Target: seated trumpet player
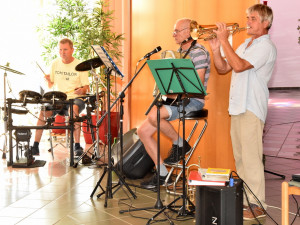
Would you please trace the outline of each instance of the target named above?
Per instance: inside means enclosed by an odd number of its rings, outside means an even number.
[[[171,139],[173,144],[171,149],[169,151],[168,156],[163,162],[160,158],[160,173],[155,175],[148,180],[141,183],[141,186],[145,188],[157,188],[157,177],[159,175],[160,183],[163,184],[169,171],[164,164],[175,164],[180,161],[180,157],[183,152],[188,153],[192,147],[187,142],[180,137],[170,122],[179,118],[178,106],[168,105],[164,103],[160,110],[160,128],[161,132]],[[174,27],[173,36],[175,41],[179,46],[178,52],[179,52],[181,58],[186,58],[188,55],[192,61],[199,76],[205,88],[206,88],[210,72],[210,57],[207,50],[195,40],[191,36],[191,30],[192,28],[191,23],[196,23],[189,18],[178,19]],[[157,130],[157,113],[156,108],[153,107],[142,124],[137,131],[138,135],[143,143],[147,152],[155,164],[157,164],[157,144],[153,136]],[[204,106],[204,99],[190,98],[188,103],[185,107],[186,114],[192,111],[201,110]],[[174,99],[178,96],[166,96],[170,98]],[[185,149],[183,149],[183,144],[185,141]]]
[[[52,63],[49,75],[45,75],[45,79],[47,83],[49,88],[54,88],[54,90],[66,93],[67,95],[67,99],[74,99],[73,113],[74,117],[79,115],[80,112],[85,109],[85,104],[83,100],[75,98],[81,95],[85,95],[89,90],[88,72],[79,72],[74,69],[80,62],[79,60],[73,57],[74,48],[73,47],[73,43],[70,39],[64,38],[59,43],[59,50],[60,58],[55,59]],[[75,156],[79,156],[83,153],[83,149],[80,145],[80,136],[81,126],[80,122],[76,122],[74,126],[74,142],[75,144],[74,148]],[[39,144],[42,136],[43,130],[41,129],[37,129],[35,135],[34,143],[32,149],[32,155],[39,155]],[[47,111],[41,111],[37,123],[38,127],[46,124],[45,118],[52,116],[56,112],[45,110]],[[68,105],[63,110],[64,115],[68,115]]]

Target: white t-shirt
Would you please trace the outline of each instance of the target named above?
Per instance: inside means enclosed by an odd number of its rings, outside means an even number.
[[[88,71],[80,72],[75,70],[75,68],[80,62],[78,59],[74,58],[73,62],[72,62],[68,64],[64,64],[61,59],[62,58],[56,58],[52,63],[50,71],[50,80],[54,83],[53,88],[53,90],[63,92],[67,94],[67,98],[72,99],[78,97],[78,95],[74,94],[73,90],[80,87],[84,86],[89,85],[88,75]]]

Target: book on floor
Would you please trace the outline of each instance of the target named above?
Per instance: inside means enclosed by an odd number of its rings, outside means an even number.
[[[225,186],[226,182],[226,181],[207,180],[202,179],[205,177],[199,172],[200,171],[194,170],[190,172],[188,180],[188,184],[190,185],[194,185],[211,186]]]

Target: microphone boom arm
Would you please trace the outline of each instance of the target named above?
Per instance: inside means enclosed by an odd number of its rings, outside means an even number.
[[[99,127],[105,118],[108,113],[108,111],[110,111],[119,100],[120,98],[131,84],[133,81],[144,67],[146,65],[147,61],[145,61],[143,65],[141,67],[133,77],[128,83],[126,86],[120,93],[113,103],[111,104],[110,109],[105,112],[97,123],[96,126]]]

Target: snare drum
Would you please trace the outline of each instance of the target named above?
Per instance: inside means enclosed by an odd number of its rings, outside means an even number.
[[[61,101],[65,101],[67,99],[67,95],[65,93],[57,91],[49,91],[51,92],[47,92],[43,95],[43,99],[46,100]]]
[[[49,105],[46,105],[43,109],[47,111],[60,111],[59,114],[63,113],[62,109],[63,110],[66,109],[66,106],[63,101],[64,101],[67,99],[67,95],[65,93],[57,91],[49,91],[51,92],[46,92],[43,96],[43,100],[51,101],[53,102]]]
[[[26,90],[21,91],[19,92],[19,96],[21,101],[31,100],[38,101],[42,99],[42,95],[34,91]]]

